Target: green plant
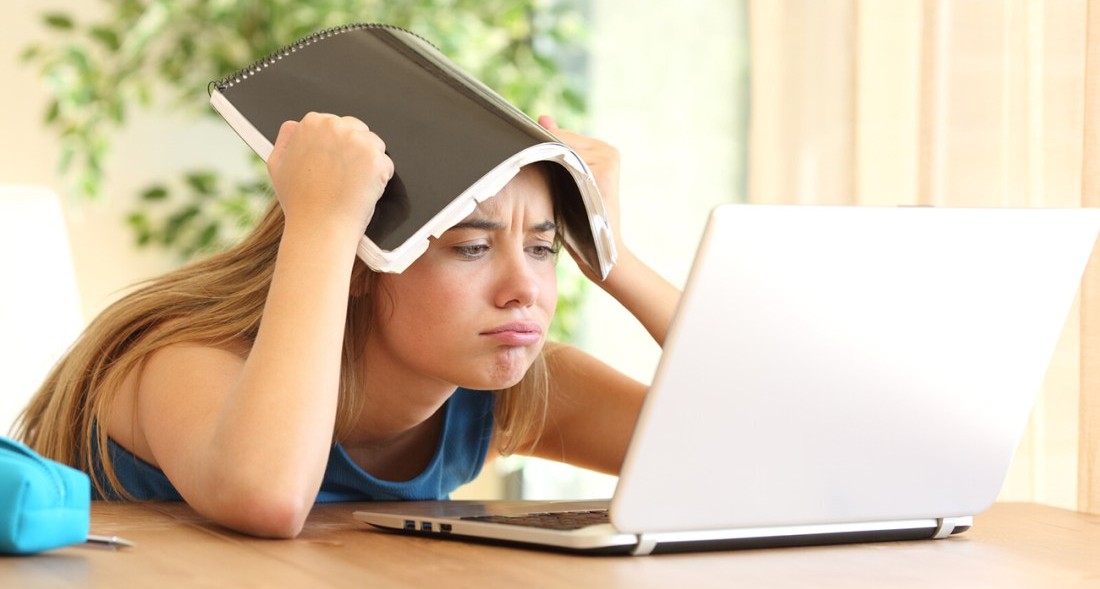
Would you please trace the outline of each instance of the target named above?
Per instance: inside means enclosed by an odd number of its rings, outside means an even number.
[[[194,117],[216,116],[208,105],[207,85],[296,40],[324,28],[357,22],[382,22],[410,29],[436,44],[446,55],[529,114],[554,113],[565,126],[579,126],[585,104],[578,77],[566,68],[577,60],[585,29],[577,0],[192,0],[102,0],[106,6],[100,21],[83,23],[63,12],[50,12],[42,18],[53,34],[50,41],[28,46],[22,57],[39,68],[52,97],[46,109],[45,125],[61,137],[60,169],[78,196],[95,198],[103,191],[105,166],[116,133],[125,126],[134,110],[166,106]],[[185,258],[232,243],[253,224],[272,197],[261,161],[248,179],[233,181],[218,167],[180,171],[179,177],[145,187],[127,221],[139,245],[162,247]],[[577,288],[568,287],[559,307],[558,335],[565,335],[561,326],[576,321]],[[577,280],[569,271],[563,283]]]

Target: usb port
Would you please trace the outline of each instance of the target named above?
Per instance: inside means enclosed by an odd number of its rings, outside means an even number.
[[[411,520],[405,520],[404,523],[404,529],[407,530],[412,531],[416,529],[416,526],[415,521]]]
[[[421,531],[431,532],[432,530],[432,523],[430,522],[421,522]]]

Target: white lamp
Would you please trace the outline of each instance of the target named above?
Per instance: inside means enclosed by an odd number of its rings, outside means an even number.
[[[64,216],[57,195],[47,188],[30,186],[0,186],[0,435],[8,435],[15,419],[44,379],[53,365],[78,335],[83,326],[80,303]]]

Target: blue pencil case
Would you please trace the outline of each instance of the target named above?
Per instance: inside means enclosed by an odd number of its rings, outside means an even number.
[[[89,477],[85,473],[41,456],[23,444],[0,436],[0,554],[28,554],[83,542],[87,539],[89,530],[91,489]]]

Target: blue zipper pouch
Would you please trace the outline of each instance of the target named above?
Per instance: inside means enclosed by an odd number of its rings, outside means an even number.
[[[24,444],[0,436],[0,554],[28,554],[85,542],[89,531],[91,490],[89,477],[83,472],[40,456]]]

